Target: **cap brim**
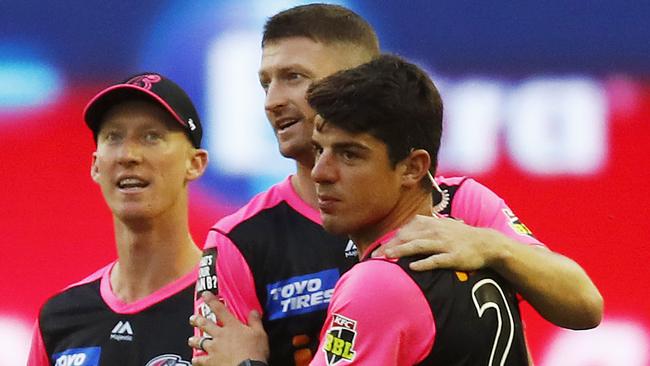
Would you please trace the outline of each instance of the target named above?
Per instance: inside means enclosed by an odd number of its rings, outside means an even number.
[[[85,123],[96,135],[102,119],[107,110],[116,104],[124,101],[134,96],[145,96],[150,98],[168,111],[182,126],[186,126],[186,124],[171,107],[171,106],[156,94],[149,90],[130,84],[118,84],[105,89],[92,98],[85,108],[83,114]]]

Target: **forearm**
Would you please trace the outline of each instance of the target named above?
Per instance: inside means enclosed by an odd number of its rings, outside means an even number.
[[[520,293],[544,318],[558,326],[573,329],[585,329],[592,328],[598,325],[602,317],[603,307],[603,300],[598,290],[582,268],[573,260],[542,247],[523,245],[496,231],[489,229],[477,229],[487,251],[488,266],[496,271],[513,285],[516,291]]]

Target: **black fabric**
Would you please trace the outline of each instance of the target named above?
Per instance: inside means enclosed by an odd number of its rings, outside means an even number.
[[[429,303],[434,320],[436,332],[433,349],[421,365],[471,366],[480,365],[493,365],[518,366],[528,365],[528,359],[518,302],[514,292],[504,279],[491,270],[484,270],[468,273],[449,270],[439,270],[420,272],[412,271],[408,264],[426,256],[414,256],[400,259],[396,262],[416,283]],[[496,306],[501,314],[501,331],[498,335],[499,321]],[[492,352],[495,341],[498,345],[492,357]],[[485,307],[480,317],[478,310]],[[510,328],[513,338],[509,341]],[[505,363],[500,362],[505,354]]]
[[[321,309],[270,320],[273,313],[268,295],[268,285],[296,277],[314,278],[313,274],[334,269],[338,278],[358,261],[356,253],[347,252],[349,240],[345,237],[332,236],[323,230],[321,226],[298,213],[284,201],[275,206],[264,210],[239,224],[228,233],[224,233],[240,250],[252,271],[255,281],[257,296],[264,310],[263,324],[269,336],[271,353],[268,365],[294,365],[296,352],[302,353],[302,360],[307,347],[314,354],[318,346],[320,332],[326,316],[327,304]]]
[[[178,293],[135,314],[117,314],[110,309],[100,296],[100,280],[70,288],[48,300],[41,310],[39,320],[44,343],[51,362],[53,355],[68,352],[70,357],[84,353],[83,350],[94,347],[100,347],[99,366],[123,366],[190,365],[192,352],[187,343],[187,339],[193,335],[193,329],[187,321],[193,310],[193,298],[194,284],[188,286]],[[82,349],[75,353],[70,349]]]

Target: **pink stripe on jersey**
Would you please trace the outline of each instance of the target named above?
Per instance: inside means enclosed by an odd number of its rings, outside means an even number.
[[[102,277],[107,270],[111,269],[115,262],[113,262],[101,268],[92,274],[80,281],[76,283],[74,283],[70,285],[65,288],[66,290],[70,288],[83,285],[94,281]]]
[[[450,186],[454,185],[458,185],[464,180],[468,178],[464,176],[455,177],[451,177],[437,176],[436,175],[435,180],[439,185],[441,184],[445,184]]]
[[[219,285],[219,297],[223,299],[225,303],[237,318],[243,322],[247,321],[248,314],[255,309],[259,314],[263,315],[263,309],[259,301],[257,296],[254,277],[248,263],[234,243],[230,239],[223,235],[212,230],[208,236],[208,241],[218,248],[216,269],[217,273],[217,277],[222,284],[236,284],[235,286]]]
[[[288,204],[295,210],[312,221],[320,225],[321,223],[319,212],[302,200],[294,189],[291,183],[291,175],[281,182],[273,186],[268,190],[257,195],[246,205],[241,208],[234,213],[220,220],[213,228],[214,229],[227,233],[237,225],[265,209],[273,207],[284,201]]]
[[[228,308],[232,314],[242,322],[246,324],[250,311],[255,310],[263,316],[263,309],[257,297],[254,277],[249,266],[240,251],[230,239],[218,230],[211,230],[208,234],[204,250],[204,257],[207,250],[211,248],[216,248],[216,272],[218,280],[218,297]],[[194,301],[194,313],[209,318],[215,317],[211,310],[205,306],[204,300],[200,297]],[[193,349],[193,357],[204,356],[204,351]],[[198,337],[205,336],[199,328],[194,328],[194,335]]]
[[[385,234],[380,237],[380,238],[370,245],[365,249],[360,257],[362,261],[369,257],[372,252],[380,246],[386,243],[391,239],[394,237],[398,230],[399,229],[394,229],[396,230],[392,230]],[[398,259],[396,259],[392,261],[396,261]]]
[[[37,318],[33,330],[31,345],[27,365],[30,366],[49,366],[50,364],[47,354],[46,348],[43,340],[39,322]]]
[[[170,297],[176,294],[188,286],[195,283],[198,273],[198,266],[182,277],[168,284],[146,297],[131,303],[125,303],[114,294],[110,283],[110,275],[115,263],[105,267],[101,278],[100,291],[102,298],[112,311],[121,314],[133,314],[141,311]]]

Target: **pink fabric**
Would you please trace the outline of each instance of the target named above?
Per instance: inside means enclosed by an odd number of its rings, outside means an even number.
[[[356,322],[355,329],[356,333],[351,350],[354,354],[351,364],[358,365],[413,365],[423,360],[430,352],[434,344],[435,332],[435,323],[429,306],[426,299],[417,285],[399,266],[385,259],[371,259],[356,265],[337,282],[324,326],[321,332],[321,342],[318,350],[310,365],[328,365],[325,349],[328,330],[333,326],[333,320],[339,315]],[[350,363],[342,361],[342,365]]]
[[[216,270],[218,281],[219,298],[240,321],[246,324],[249,312],[256,309],[259,314],[264,314],[256,294],[254,279],[250,268],[237,247],[225,236],[220,231],[212,230],[208,234],[204,249],[217,248],[216,263]],[[211,317],[214,316],[210,310],[202,310],[205,306],[203,299],[199,297],[194,303],[194,313],[205,316],[214,321]],[[193,348],[193,357],[204,356],[205,352]],[[194,335],[198,337],[205,336],[199,328],[194,328]]]
[[[259,314],[264,315],[263,309],[256,294],[255,280],[248,264],[237,247],[225,234],[231,231],[234,227],[265,209],[273,207],[284,201],[298,212],[312,221],[320,225],[320,216],[318,212],[302,200],[294,190],[289,176],[281,182],[273,186],[268,190],[257,195],[247,204],[234,213],[218,221],[209,233],[203,249],[217,248],[216,267],[218,282],[219,297],[234,315],[242,322],[247,322],[248,314],[255,309]],[[199,298],[195,303],[195,314],[207,315],[200,309],[204,308],[203,300]],[[205,353],[194,349],[193,356],[200,356]],[[199,330],[195,329],[195,336],[202,336]]]
[[[361,253],[360,258],[362,261],[369,257],[373,251],[379,247],[384,243],[386,243],[392,239],[395,235],[399,229],[395,229],[383,235],[373,243],[366,248],[365,248],[363,252]]]
[[[239,250],[227,237],[220,233],[215,231],[211,231],[208,236],[207,240],[211,246],[217,246],[217,259],[216,263],[217,277],[219,280],[219,296],[234,315],[242,322],[246,322],[250,311],[255,310],[262,315],[263,311],[262,307],[257,297],[253,275],[248,264]]]
[[[115,263],[104,268],[101,278],[100,291],[102,298],[112,311],[119,314],[132,314],[137,313],[163,300],[172,296],[188,286],[196,282],[198,266],[184,276],[173,282],[168,284],[146,297],[131,303],[126,303],[114,295],[110,282],[110,273]]]
[[[273,186],[268,190],[255,196],[248,204],[244,206],[234,213],[220,220],[213,228],[225,232],[229,232],[232,228],[263,210],[274,206],[283,201],[286,201],[295,210],[312,221],[320,225],[321,221],[319,212],[310,206],[300,198],[293,188],[291,181],[291,175],[281,182]],[[205,248],[209,248],[207,242]]]
[[[84,284],[92,282],[102,277],[106,271],[110,270],[113,266],[115,262],[111,262],[85,278],[78,282],[74,283],[70,285],[65,288],[66,290],[70,288],[80,286]]]
[[[49,366],[50,364],[45,347],[40,329],[39,321],[37,320],[35,323],[33,331],[30,351],[27,363],[27,366]]]
[[[50,364],[42,336],[38,319],[37,319],[35,323],[32,336],[30,352],[27,364],[27,366],[49,366]],[[79,286],[96,280],[102,277],[113,266],[114,262],[105,266],[83,279],[66,287],[61,291],[59,293],[73,287]]]
[[[471,178],[457,177],[449,178],[441,177],[437,177],[436,182],[450,185],[462,183],[458,189],[452,202],[451,213],[453,217],[463,220],[467,224],[476,227],[490,228],[496,230],[509,237],[519,242],[544,246],[541,242],[531,235],[522,234],[516,231],[507,212],[512,212],[502,199],[489,189]]]
[[[219,296],[230,310],[240,320],[245,322],[251,310],[256,310],[263,316],[263,309],[257,297],[253,275],[248,264],[237,247],[224,233],[230,232],[235,226],[257,214],[262,210],[272,207],[284,201],[304,216],[320,225],[320,218],[319,213],[300,198],[293,188],[291,181],[291,175],[284,180],[264,192],[257,195],[246,205],[233,214],[222,219],[215,225],[207,238],[203,249],[217,248],[216,265],[219,282]],[[200,298],[195,306],[195,311],[202,305]]]

